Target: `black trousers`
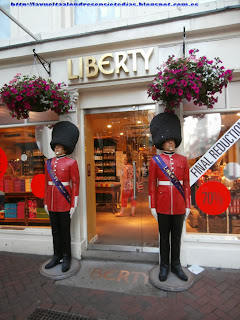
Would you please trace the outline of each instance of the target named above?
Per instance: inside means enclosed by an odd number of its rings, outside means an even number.
[[[171,266],[175,266],[180,264],[180,254],[181,240],[182,230],[185,214],[175,215],[169,215],[158,213],[158,219],[160,238],[160,259],[161,257],[160,265],[167,267],[169,266],[169,261],[170,247],[171,249]],[[171,238],[171,245],[170,242],[170,236]]]
[[[59,258],[71,259],[71,242],[70,227],[70,223],[71,221],[69,211],[65,212],[55,212],[49,211],[51,226],[52,230],[53,242],[54,255],[58,257]]]

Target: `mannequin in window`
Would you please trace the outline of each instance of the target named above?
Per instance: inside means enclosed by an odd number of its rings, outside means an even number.
[[[124,216],[125,209],[127,206],[128,199],[130,198],[131,202],[131,216],[134,217],[135,215],[136,204],[136,200],[134,200],[134,175],[133,171],[132,158],[128,156],[124,158],[123,181],[123,186],[121,202],[121,209],[120,213],[116,213],[116,217],[120,217]]]
[[[54,254],[51,261],[45,266],[46,270],[52,268],[59,264],[62,259],[62,272],[66,272],[70,269],[71,259],[71,245],[70,224],[72,216],[77,206],[79,191],[79,173],[77,161],[66,156],[73,152],[79,136],[79,130],[75,125],[68,121],[62,121],[55,124],[52,134],[52,140],[50,144],[57,157],[47,160],[45,166],[45,191],[44,206],[46,211],[49,215],[52,229],[53,243]]]
[[[176,154],[175,149],[181,144],[181,127],[179,119],[175,114],[161,113],[154,117],[150,125],[150,129],[154,143],[156,148],[163,151],[161,154],[151,158],[149,172],[149,197],[151,212],[158,222],[159,226],[160,240],[160,266],[159,281],[166,281],[170,268],[170,251],[171,253],[171,271],[179,278],[185,282],[189,279],[182,269],[180,261],[180,254],[181,238],[183,223],[185,218],[190,212],[191,195],[189,179],[189,169],[186,157]],[[171,238],[171,243],[169,237]]]

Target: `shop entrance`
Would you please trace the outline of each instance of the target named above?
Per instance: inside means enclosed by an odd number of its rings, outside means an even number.
[[[155,113],[155,107],[151,106],[142,106],[144,107],[121,108],[121,110],[105,110],[101,113],[93,112],[85,114],[86,177],[87,189],[87,205],[88,239],[91,247],[102,246],[122,250],[147,251],[158,247],[158,227],[157,222],[150,213],[148,197],[148,176],[149,162],[151,157],[156,154],[156,149],[152,144],[149,125]],[[131,196],[128,200],[127,207],[123,200],[124,170],[124,161],[127,157],[132,159],[133,167],[135,171],[134,176],[136,181],[135,185],[136,205],[131,200]],[[124,216],[117,217],[124,205]],[[132,214],[132,204],[135,208],[134,217]]]

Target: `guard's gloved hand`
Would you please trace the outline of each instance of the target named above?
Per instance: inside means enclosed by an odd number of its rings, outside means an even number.
[[[74,207],[73,206],[70,210],[70,214],[69,212],[70,216],[70,220],[71,219],[74,212],[76,208]]]
[[[77,206],[78,200],[78,196],[75,196],[74,201],[74,207],[71,207],[69,214],[70,214],[70,219],[71,219],[74,212]]]
[[[47,214],[49,215],[49,213],[47,205],[44,205],[44,208]]]
[[[151,208],[151,213],[158,222],[158,216],[155,208]]]
[[[151,208],[151,196],[149,196],[149,207],[151,211],[151,213],[158,222],[158,218],[157,213],[155,208]]]
[[[190,208],[186,208],[185,220],[185,222],[187,218],[190,213]]]

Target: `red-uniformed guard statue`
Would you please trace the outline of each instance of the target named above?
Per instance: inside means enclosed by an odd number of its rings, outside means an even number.
[[[47,213],[49,213],[52,231],[54,254],[51,261],[45,266],[46,269],[50,269],[59,264],[61,259],[63,259],[62,268],[62,272],[66,272],[70,269],[71,259],[71,245],[70,224],[71,218],[77,206],[79,191],[79,173],[77,161],[66,156],[72,153],[79,138],[79,130],[75,125],[68,121],[61,121],[54,125],[52,133],[52,139],[50,144],[52,149],[55,153],[56,157],[47,160],[45,166],[45,189],[44,206]]]
[[[151,158],[149,172],[149,196],[151,212],[158,221],[160,237],[160,266],[159,281],[166,281],[170,267],[170,261],[169,256],[171,247],[171,271],[184,281],[189,279],[182,269],[180,261],[180,250],[182,229],[185,216],[190,213],[191,196],[189,180],[189,170],[187,158],[175,153],[175,148],[179,146],[181,142],[181,127],[179,119],[175,114],[161,113],[154,117],[150,125],[150,129],[154,143],[157,149],[164,150],[161,154]],[[171,234],[171,244],[169,239]]]

